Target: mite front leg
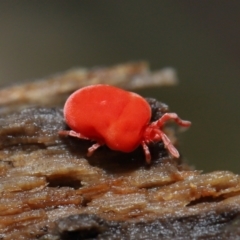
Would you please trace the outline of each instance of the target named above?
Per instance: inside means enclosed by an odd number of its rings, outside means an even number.
[[[169,120],[173,120],[179,125],[185,127],[189,127],[191,124],[191,122],[186,120],[182,120],[181,117],[180,119],[176,113],[165,113],[160,119],[152,123],[152,124],[156,125],[160,128]]]
[[[145,157],[146,162],[149,164],[151,163],[151,155],[148,147],[146,143],[144,142],[146,141],[142,141],[141,145],[142,145],[144,151]]]
[[[178,156],[180,156],[178,151],[171,142],[169,138],[168,139],[167,135],[162,132],[161,133],[161,137],[165,147],[170,153],[173,157],[178,158],[180,157]]]

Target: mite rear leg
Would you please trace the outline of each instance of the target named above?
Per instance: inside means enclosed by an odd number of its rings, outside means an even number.
[[[68,131],[66,131],[62,130],[64,131],[59,131],[59,135],[62,136],[70,136],[75,137],[81,139],[88,140],[92,140],[79,133],[78,133],[72,130]],[[98,142],[94,144],[89,148],[88,147],[88,151],[87,156],[90,157],[99,147],[103,145],[103,143],[100,143]]]
[[[103,145],[104,144],[98,143],[93,144],[89,149],[88,147],[88,151],[87,156],[90,157],[99,147]]]
[[[72,130],[68,131],[66,131],[62,130],[64,131],[59,131],[59,135],[62,136],[70,136],[82,139],[89,140],[91,140],[80,133],[78,133]]]

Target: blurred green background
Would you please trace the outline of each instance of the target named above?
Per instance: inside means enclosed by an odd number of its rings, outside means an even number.
[[[193,124],[191,128],[180,137],[181,149],[188,162],[197,168],[205,171],[220,170],[230,170],[240,174],[240,148],[239,144],[240,128],[240,110],[239,105],[240,95],[240,1],[213,0],[209,1],[178,0],[146,0],[116,1],[106,0],[76,1],[20,0],[0,1],[0,85],[3,86],[39,78],[77,66],[91,67],[96,66],[107,66],[134,60],[148,60],[153,70],[168,66],[174,67],[178,72],[180,83],[177,87],[169,88],[149,89],[139,92],[145,96],[152,96],[166,103],[184,119],[192,120]]]

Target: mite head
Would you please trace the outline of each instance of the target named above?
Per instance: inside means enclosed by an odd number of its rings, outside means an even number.
[[[179,125],[185,127],[189,127],[191,124],[191,122],[180,119],[176,113],[165,113],[160,119],[156,121],[151,123],[147,126],[143,135],[143,139],[142,144],[145,154],[146,158],[146,161],[149,163],[151,160],[151,158],[149,150],[147,146],[150,142],[158,142],[162,140],[164,144],[165,147],[173,157],[177,158],[179,157],[179,153],[178,151],[171,142],[170,140],[167,136],[162,130],[164,124],[169,120],[173,120]]]

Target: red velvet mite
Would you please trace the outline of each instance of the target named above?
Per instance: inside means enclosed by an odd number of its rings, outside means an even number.
[[[74,92],[67,100],[64,107],[64,115],[66,123],[73,130],[67,131],[60,131],[59,134],[66,137],[67,135],[88,140],[97,141],[88,150],[88,156],[91,156],[96,149],[105,144],[111,149],[113,150],[125,152],[131,152],[136,149],[139,145],[142,145],[147,163],[151,162],[151,156],[147,145],[151,142],[157,142],[162,140],[165,146],[173,157],[178,158],[179,154],[177,149],[173,145],[167,136],[162,130],[164,123],[169,120],[173,120],[179,125],[185,127],[189,127],[191,122],[180,119],[176,113],[166,113],[158,120],[150,123],[151,113],[151,109],[147,101],[142,97],[135,93],[126,91],[122,89],[113,86],[98,84],[100,85],[93,85],[82,88]]]

